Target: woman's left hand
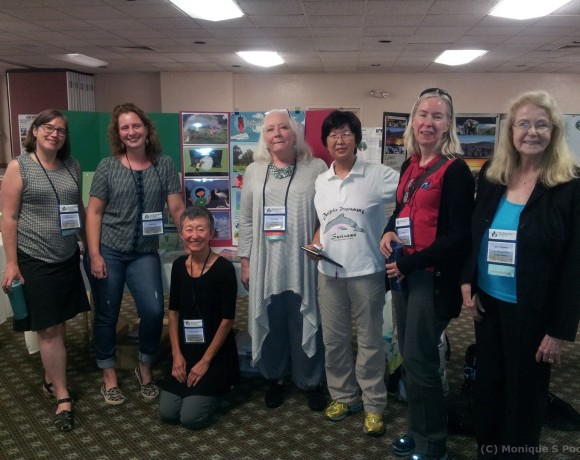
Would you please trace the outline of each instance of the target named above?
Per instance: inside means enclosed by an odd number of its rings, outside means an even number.
[[[387,272],[387,274],[388,278],[392,278],[397,277],[397,282],[400,282],[405,277],[399,270],[396,262],[392,262],[394,263],[388,263],[385,265]]]
[[[203,377],[206,373],[209,367],[209,363],[202,359],[195,364],[190,371],[187,380],[187,387],[195,386]]]
[[[552,337],[546,334],[541,343],[536,354],[536,362],[545,362],[551,364],[561,364],[561,340]]]

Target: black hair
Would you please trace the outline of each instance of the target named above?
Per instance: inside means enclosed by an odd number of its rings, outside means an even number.
[[[355,137],[355,143],[357,147],[362,142],[362,129],[360,120],[352,111],[338,111],[338,110],[329,114],[323,122],[321,130],[321,140],[324,146],[327,147],[327,138],[332,130],[347,125],[354,135]],[[355,154],[356,152],[356,146],[355,148]]]
[[[213,215],[207,208],[200,206],[195,205],[186,208],[183,213],[180,219],[180,228],[183,228],[184,219],[193,220],[199,217],[204,217],[208,220],[210,227],[212,233],[215,229],[215,219]]]

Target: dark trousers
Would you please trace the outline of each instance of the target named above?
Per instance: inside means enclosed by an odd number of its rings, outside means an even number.
[[[450,320],[436,316],[433,299],[433,272],[417,271],[407,277],[407,291],[392,291],[396,314],[399,345],[404,360],[403,369],[403,377],[408,400],[409,433],[414,438],[417,453],[441,456],[446,453],[447,423],[447,413],[439,368],[440,364],[439,345],[441,335]]]
[[[485,310],[483,320],[475,322],[477,356],[475,389],[476,393],[475,408],[476,437],[479,448],[479,458],[517,459],[539,459],[539,440],[548,393],[551,367],[548,363],[535,361],[535,354],[545,334],[545,325],[540,318],[534,318],[519,305],[498,300],[480,291],[479,297]]]

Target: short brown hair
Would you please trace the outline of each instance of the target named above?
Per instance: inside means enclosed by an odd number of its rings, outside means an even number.
[[[57,153],[57,158],[63,161],[69,158],[71,149],[68,134],[68,120],[61,112],[55,109],[47,109],[38,114],[28,129],[26,137],[23,143],[23,146],[28,153],[32,153],[36,151],[36,138],[33,133],[34,129],[38,129],[43,125],[48,123],[56,118],[61,118],[65,123],[66,134],[64,143]]]

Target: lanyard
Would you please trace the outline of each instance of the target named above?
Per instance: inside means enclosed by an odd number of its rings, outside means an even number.
[[[127,154],[126,155],[127,162],[133,178],[136,191],[136,192],[139,195],[143,193],[142,189],[140,192],[139,186],[137,182],[137,178],[135,177],[135,173],[132,168]],[[153,166],[157,176],[160,184],[161,190],[163,190],[163,183],[161,179],[160,175],[154,162],[151,162],[152,166]],[[166,190],[167,192],[167,187]]]
[[[192,280],[192,291],[193,305],[195,309],[198,313],[200,318],[203,319],[203,316],[197,305],[197,294],[199,293],[199,289],[201,282],[201,277],[203,276],[206,265],[212,253],[211,248],[205,260],[199,277],[196,284],[193,278],[193,258],[191,255],[190,262],[190,269]]]
[[[297,163],[296,158],[294,161],[292,173],[289,180],[285,194],[284,205],[284,228],[286,232],[287,226],[286,227],[287,220],[287,202],[289,190],[291,184],[296,172],[297,167]],[[266,204],[266,186],[270,172],[270,167],[273,163],[270,163],[267,168],[264,182],[263,186],[262,197],[263,202],[262,203],[262,207],[265,208]],[[264,212],[262,212],[263,218],[263,222],[265,218]],[[264,224],[264,222],[261,223]],[[264,225],[261,226],[264,227]]]
[[[37,155],[36,152],[33,152],[38,163],[41,167],[47,178],[53,190],[57,200],[57,203],[59,207],[59,210],[61,204],[59,196],[56,189],[45,168],[42,164]],[[78,183],[78,182],[69,169],[66,165],[64,161],[61,160],[61,162],[69,174],[71,176],[77,187],[77,192],[80,197],[80,187]]]

